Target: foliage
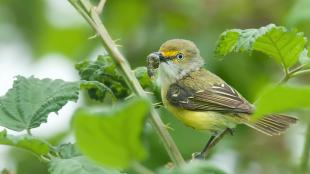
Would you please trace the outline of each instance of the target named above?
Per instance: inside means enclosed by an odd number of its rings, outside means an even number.
[[[276,60],[277,63],[281,64],[285,73],[285,77],[281,82],[285,82],[303,70],[309,68],[309,59],[307,47],[307,38],[303,36],[303,33],[298,32],[295,30],[289,30],[284,27],[281,27],[271,24],[257,29],[248,29],[242,30],[238,29],[228,30],[221,35],[216,49],[216,54],[224,56],[232,52],[240,52],[245,51],[250,52],[254,50],[259,51],[267,55]],[[260,94],[259,100],[255,103],[256,107],[255,118],[261,117],[269,113],[276,112],[282,112],[298,108],[309,108],[310,106],[307,98],[309,97],[309,87],[279,86],[271,89],[266,89],[263,94]],[[289,69],[298,63],[302,65],[292,70]]]
[[[52,159],[49,165],[49,172],[52,174],[119,174],[121,173],[112,169],[106,169],[99,166],[95,164],[94,163],[83,156],[76,156],[78,157],[67,158],[69,159],[64,159],[56,158]]]
[[[216,54],[219,55],[224,56],[231,52],[235,52],[250,51],[254,50],[259,51],[273,58],[278,62],[283,64],[286,68],[293,66],[296,63],[298,59],[305,47],[307,40],[303,35],[303,33],[298,32],[295,30],[289,30],[284,27],[280,27],[273,24],[268,25],[257,29],[247,29],[243,30],[237,29],[229,30],[223,33],[220,37],[216,50]]]
[[[207,67],[238,89],[247,99],[257,97],[255,118],[260,118],[267,113],[293,111],[299,114],[300,108],[309,108],[309,89],[307,77],[297,78],[284,85],[288,80],[310,72],[309,47],[303,33],[272,24],[260,28],[228,30],[221,35],[215,50],[217,56],[228,56],[231,58],[221,62],[212,58],[213,44],[222,30],[232,26],[259,26],[268,21],[279,23],[284,21],[291,27],[296,27],[309,36],[309,0],[297,0],[293,7],[291,1],[264,1],[256,3],[240,0],[222,3],[205,1],[164,1],[116,0],[108,2],[103,14],[104,23],[113,37],[122,39],[115,42],[119,45],[133,67],[145,65],[145,55],[152,51],[168,38],[183,37],[194,41],[200,47],[201,55],[207,59]],[[47,81],[37,79],[17,77],[12,89],[4,96],[0,96],[0,124],[12,130],[20,131],[37,127],[46,120],[50,112],[56,112],[69,101],[76,101],[79,88],[87,90],[90,98],[95,99],[102,108],[79,108],[75,115],[72,127],[77,137],[79,131],[85,144],[67,143],[62,137],[50,144],[42,138],[31,135],[10,135],[5,131],[0,132],[0,144],[9,145],[33,152],[37,161],[32,158],[18,160],[22,157],[10,153],[10,159],[15,162],[16,173],[44,173],[36,171],[34,164],[48,164],[50,173],[121,173],[106,167],[112,160],[125,164],[121,168],[134,169],[132,164],[139,160],[157,174],[204,173],[220,174],[225,173],[212,165],[210,161],[221,161],[212,157],[212,151],[207,161],[194,161],[180,167],[155,169],[167,164],[169,160],[154,130],[144,124],[145,115],[139,117],[134,114],[140,108],[132,104],[132,109],[128,112],[129,101],[125,104],[109,105],[108,97],[115,101],[122,102],[135,97],[115,65],[112,58],[107,55],[100,56],[94,61],[86,60],[76,65],[82,80],[78,82],[62,82],[68,85],[65,90],[54,84],[47,85]],[[92,57],[94,48],[98,47],[97,39],[86,39],[92,35],[88,27],[79,23],[72,25],[68,24],[59,26],[49,19],[56,15],[50,9],[52,1],[29,0],[29,1],[5,0],[0,6],[0,37],[5,36],[1,41],[6,46],[11,44],[10,40],[17,40],[21,45],[25,45],[35,60],[49,54],[67,58],[72,61],[86,57]],[[224,141],[214,150],[222,151],[228,145],[237,157],[234,161],[235,173],[288,173],[297,173],[291,171],[294,166],[289,158],[296,150],[290,151],[282,137],[276,138],[272,141],[241,128],[232,141]],[[186,159],[190,158],[190,154],[205,143],[205,135],[192,131],[178,122],[163,110],[161,114],[164,120],[172,126],[175,131],[170,131]],[[146,67],[138,67],[133,71],[144,89],[153,92],[160,102],[159,91],[145,72]],[[269,85],[263,92],[256,94],[258,90],[279,75],[270,60],[282,66],[285,76],[280,83]],[[114,142],[111,135],[117,134],[127,143],[104,148]],[[81,148],[82,153],[77,149],[85,145],[92,154],[96,153],[101,158],[91,158],[91,155]],[[57,96],[47,105],[44,96],[52,93]],[[61,9],[56,12],[63,16],[63,20],[71,20],[71,15],[61,14]],[[35,117],[36,110],[35,106],[40,106],[45,110]],[[135,123],[129,125],[109,123],[114,119],[122,123]],[[111,150],[121,148],[122,158]],[[305,168],[299,173],[306,173],[308,161],[304,160]],[[128,141],[133,137],[127,136],[135,131],[135,141]],[[15,84],[18,79],[22,79],[22,88]],[[254,149],[249,143],[250,138],[252,144],[262,144]],[[251,59],[242,59],[249,56],[241,52],[250,53]],[[87,136],[83,133],[93,131],[94,134]],[[148,149],[149,158],[144,159]],[[10,32],[1,32],[9,27]],[[2,172],[11,173],[11,168]],[[121,111],[125,112],[123,116],[118,115]],[[292,7],[289,14],[284,13]],[[147,136],[141,136],[143,130]],[[133,142],[131,146],[126,146],[129,142]],[[27,163],[22,168],[18,165]],[[99,0],[92,0],[94,4]],[[305,160],[310,155],[305,155]],[[24,168],[30,168],[31,172]],[[265,59],[262,55],[267,55]]]
[[[141,138],[145,117],[149,110],[149,105],[146,100],[136,99],[121,105],[117,105],[110,109],[106,109],[98,111],[87,109],[79,109],[76,113],[73,122],[73,128],[74,128],[78,146],[84,154],[97,161],[105,165],[118,168],[127,168],[133,161],[145,159],[146,155],[146,151],[144,148],[140,139]],[[96,143],[92,142],[95,138]]]
[[[118,99],[123,99],[129,96],[131,92],[126,83],[117,69],[115,64],[110,56],[98,56],[97,60],[93,62],[91,61],[83,61],[75,65],[77,70],[78,70],[82,80],[85,80],[81,85],[82,89],[87,89],[89,94],[90,98],[100,101],[103,101],[106,96],[106,92],[107,93]],[[134,70],[136,76],[140,82],[143,88],[154,89],[152,80],[148,76],[145,67],[139,67]]]
[[[27,78],[21,76],[17,76],[15,82],[14,80],[13,88],[8,91],[5,96],[1,98],[0,103],[0,125],[16,131],[21,131],[26,129],[28,130],[40,126],[41,123],[46,122],[49,113],[56,112],[60,109],[69,101],[76,101],[78,97],[79,87],[79,83],[75,82],[66,82],[62,80],[58,80],[44,79],[41,80],[33,77]]]
[[[50,149],[50,144],[45,141],[35,137],[28,135],[18,136],[8,135],[6,130],[4,130],[0,132],[0,144],[13,146],[25,149],[26,150],[28,150],[34,153],[39,156],[43,155],[47,155]]]
[[[187,174],[191,173],[196,174],[224,174],[226,173],[219,169],[218,169],[212,165],[205,161],[201,161],[195,160],[196,161],[192,161],[185,165],[180,168],[168,169],[166,168],[160,169],[158,173],[161,174]]]
[[[289,111],[293,109],[303,109],[310,108],[310,100],[309,102],[310,94],[310,87],[308,86],[303,87],[295,86],[282,85],[280,86],[272,87],[268,87],[260,96],[260,97],[255,104],[257,109],[256,110],[255,115],[256,117],[260,117],[267,114],[274,113],[279,113]]]

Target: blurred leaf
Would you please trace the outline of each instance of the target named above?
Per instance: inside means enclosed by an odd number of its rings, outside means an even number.
[[[79,72],[80,76],[82,80],[91,81],[91,82],[82,84],[82,87],[86,88],[89,87],[88,92],[91,98],[96,100],[103,101],[105,96],[106,92],[112,92],[115,97],[119,99],[122,99],[126,97],[130,94],[129,88],[127,87],[126,83],[119,72],[117,71],[116,66],[111,57],[107,56],[98,56],[97,60],[93,62],[89,61],[84,61],[76,64],[76,68]]]
[[[1,174],[14,174],[14,172],[11,172],[11,171],[7,169],[3,169],[1,172]]]
[[[286,18],[286,23],[291,26],[295,26],[303,21],[308,22],[310,21],[310,1],[308,0],[297,0],[295,4],[291,10],[288,14]]]
[[[81,154],[77,149],[75,145],[76,144],[67,143],[69,144],[62,144],[58,146],[56,150],[59,154],[61,158],[66,159],[73,158],[71,157],[81,156]]]
[[[88,95],[89,93],[90,98],[100,101],[103,101],[106,95],[106,91],[107,92],[114,98],[115,98],[114,94],[109,87],[108,87],[104,84],[97,81],[82,81],[80,85],[81,89],[84,89],[88,90]]]
[[[17,76],[14,82],[13,86],[0,101],[0,125],[16,131],[20,131],[37,127],[42,123],[47,121],[48,114],[52,112],[56,112],[62,108],[68,101],[75,101],[78,99],[79,87],[79,82],[66,82],[62,80],[56,79],[58,80],[44,79],[41,80],[33,77],[27,78],[21,76]]]
[[[41,139],[31,136],[27,135],[19,136],[8,135],[6,131],[7,130],[4,130],[0,132],[0,144],[13,146],[18,147],[23,149],[28,150],[38,155],[39,156],[48,154],[49,150],[49,144],[45,140]]]
[[[288,30],[284,27],[278,26],[273,25],[275,24],[270,24],[262,28],[256,29],[248,29],[244,30],[236,29],[229,30],[225,32],[221,35],[217,45],[215,53],[220,56],[224,56],[231,52],[237,52],[250,51],[254,50],[259,51],[275,59],[279,63],[283,63],[286,68],[293,66],[297,61],[300,55],[304,49],[307,41],[303,34],[294,30]]]
[[[38,43],[33,50],[36,56],[34,57],[39,57],[45,54],[49,53],[54,52],[62,54],[71,59],[75,59],[84,55],[88,55],[93,49],[91,48],[94,47],[94,41],[86,39],[92,34],[89,32],[87,27],[79,27],[61,28],[53,27],[55,26],[48,25],[47,27],[41,35],[37,35]],[[64,37],[66,39],[60,39]]]
[[[157,173],[162,174],[225,174],[225,172],[210,164],[206,161],[200,161],[196,160],[178,168],[168,169],[164,168],[158,171],[160,172]]]
[[[89,109],[79,109],[75,114],[73,122],[73,126],[78,146],[82,153],[88,156],[92,159],[104,165],[120,168],[127,168],[133,161],[142,160],[146,157],[146,152],[141,141],[141,136],[144,124],[144,119],[148,112],[150,105],[145,99],[135,99],[124,104],[120,104],[111,108],[106,108],[106,110],[98,111],[97,112]]]
[[[154,87],[153,83],[151,79],[148,75],[147,72],[147,68],[145,67],[137,67],[134,71],[135,75],[139,81],[141,85],[144,89],[147,88],[152,88],[150,89],[154,88]]]
[[[71,158],[67,159],[63,159],[55,158],[50,161],[49,166],[49,172],[52,174],[121,174],[118,171],[110,169],[106,169],[93,163],[85,157],[81,156]]]
[[[278,113],[300,108],[310,108],[310,87],[285,86],[279,86],[275,87],[268,87],[260,96],[260,97],[255,104],[256,108],[256,112],[255,113],[254,118],[258,118],[262,117],[267,114],[274,113]]]
[[[309,51],[309,47],[308,49],[304,49],[302,53],[300,54],[299,58],[299,62],[305,66],[309,68],[310,66],[310,60]]]

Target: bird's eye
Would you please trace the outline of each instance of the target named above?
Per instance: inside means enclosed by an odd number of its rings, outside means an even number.
[[[180,53],[176,55],[176,58],[179,60],[183,60],[184,59],[184,55],[181,53]]]

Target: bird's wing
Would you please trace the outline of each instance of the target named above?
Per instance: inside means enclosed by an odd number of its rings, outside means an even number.
[[[221,79],[210,85],[208,85],[203,89],[197,89],[192,85],[185,85],[181,80],[171,85],[168,89],[166,97],[169,102],[176,107],[188,110],[197,111],[214,111],[226,113],[244,113],[249,114],[253,113],[254,107],[245,99],[234,89],[221,80]],[[204,83],[203,81],[200,83]]]

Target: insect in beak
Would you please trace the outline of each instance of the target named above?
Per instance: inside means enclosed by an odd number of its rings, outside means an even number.
[[[154,77],[155,73],[156,73],[156,69],[158,69],[160,63],[163,62],[167,62],[166,58],[163,56],[161,52],[154,52],[150,54],[147,57],[147,70],[149,77]]]

